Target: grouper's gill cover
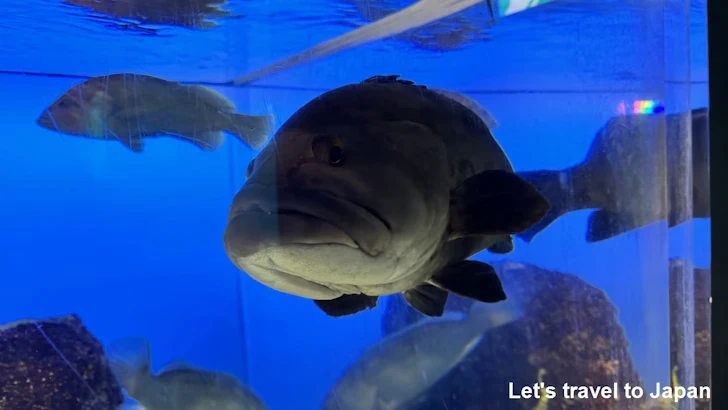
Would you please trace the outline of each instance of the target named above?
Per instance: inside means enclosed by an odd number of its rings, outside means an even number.
[[[424,313],[438,316],[449,290],[489,303],[504,298],[496,273],[486,264],[474,261],[460,268],[452,257],[465,253],[449,240],[477,236],[483,239],[465,241],[486,248],[533,224],[542,216],[545,200],[536,190],[514,174],[508,160],[477,113],[450,98],[391,76],[378,76],[358,84],[349,85],[327,92],[302,107],[280,128],[269,145],[248,166],[248,179],[233,201],[224,238],[227,253],[235,265],[260,282],[280,291],[312,299],[327,313],[336,316],[374,306],[379,295],[402,293]],[[441,271],[458,278],[454,280],[442,277]],[[480,249],[471,249],[465,257]]]

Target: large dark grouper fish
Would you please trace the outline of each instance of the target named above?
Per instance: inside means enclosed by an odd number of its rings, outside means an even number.
[[[239,382],[234,376],[224,373],[209,371],[195,367],[182,360],[171,362],[155,375],[151,373],[151,356],[148,340],[140,337],[130,337],[114,341],[106,350],[110,366],[115,375],[130,397],[137,401],[141,406],[126,404],[117,410],[267,410],[267,406],[250,390]]]
[[[332,316],[349,315],[375,306],[379,295],[402,293],[410,305],[427,316],[442,316],[448,291],[490,304],[506,298],[494,269],[486,263],[464,259],[486,248],[499,253],[512,250],[511,234],[522,232],[545,215],[549,205],[541,193],[519,176],[477,112],[442,94],[393,76],[377,76],[327,92],[304,105],[280,128],[272,141],[249,165],[245,185],[233,200],[224,237],[226,252],[235,265],[261,283],[280,291],[314,300],[323,311]]]
[[[37,124],[47,129],[67,134],[102,139],[116,139],[134,152],[141,152],[143,148],[142,138],[165,135],[174,136],[192,143],[205,150],[213,150],[222,145],[224,138],[223,131],[229,132],[254,149],[258,149],[264,145],[271,131],[271,117],[267,115],[251,116],[237,113],[234,103],[221,94],[207,87],[198,85],[186,85],[146,75],[126,73],[91,78],[70,88],[46,109],[37,120]]]
[[[540,232],[565,213],[584,209],[596,209],[589,217],[586,235],[586,242],[595,242],[608,239],[661,220],[667,220],[669,227],[674,227],[692,218],[710,218],[709,171],[709,144],[708,111],[705,107],[675,114],[623,115],[611,118],[598,132],[584,160],[577,165],[561,170],[542,170],[517,173],[533,184],[548,198],[551,208],[542,220],[518,236],[529,242]],[[684,142],[687,138],[684,131],[692,128],[692,153],[687,150]],[[692,201],[685,202],[684,197],[689,193],[690,175],[692,173]],[[693,157],[689,162],[684,156],[686,152]],[[692,172],[684,166],[692,162]]]

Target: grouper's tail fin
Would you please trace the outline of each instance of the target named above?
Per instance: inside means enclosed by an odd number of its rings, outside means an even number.
[[[224,115],[228,121],[223,128],[228,132],[236,136],[236,137],[255,150],[262,148],[268,140],[273,128],[273,123],[274,119],[272,115],[247,115],[236,113],[225,113]]]
[[[576,210],[572,205],[574,204],[574,192],[571,188],[571,169],[559,171],[546,170],[518,172],[519,175],[539,190],[549,203],[550,208],[546,215],[538,222],[526,230],[515,235],[527,242],[531,242],[535,236],[564,214]]]
[[[145,379],[151,377],[151,360],[149,344],[145,338],[139,337],[130,337],[115,341],[107,347],[106,352],[110,367],[118,381],[131,397],[135,396],[140,383]]]

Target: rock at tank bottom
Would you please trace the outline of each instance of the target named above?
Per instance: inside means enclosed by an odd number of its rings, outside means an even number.
[[[0,410],[115,410],[124,400],[121,389],[107,363],[102,345],[84,326],[80,318],[74,314],[61,317],[38,320],[23,320],[0,326]]]
[[[616,309],[603,291],[594,287],[575,275],[548,270],[522,263],[505,261],[492,264],[498,273],[508,298],[516,301],[521,307],[521,315],[519,319],[487,331],[482,342],[454,369],[431,389],[407,405],[405,410],[429,410],[438,409],[463,410],[643,410],[644,402],[639,399],[565,399],[561,389],[564,383],[574,386],[624,386],[627,382],[632,386],[644,386],[633,364],[624,330],[618,321]],[[382,332],[386,336],[424,317],[410,308],[399,295],[388,298],[382,324]],[[519,394],[523,386],[532,386],[538,381],[540,370],[544,384],[556,387],[556,397],[540,404],[537,399],[509,399],[509,381],[514,383],[514,393]],[[467,313],[473,301],[450,294],[445,310]]]

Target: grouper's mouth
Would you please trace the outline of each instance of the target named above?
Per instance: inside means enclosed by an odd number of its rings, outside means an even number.
[[[263,186],[251,184],[245,187],[236,195],[231,208],[225,233],[225,245],[229,255],[239,258],[253,254],[266,247],[290,244],[305,244],[310,245],[333,244],[342,245],[359,250],[372,257],[377,256],[389,246],[391,239],[391,228],[388,222],[375,210],[345,198],[324,191],[271,189]]]

